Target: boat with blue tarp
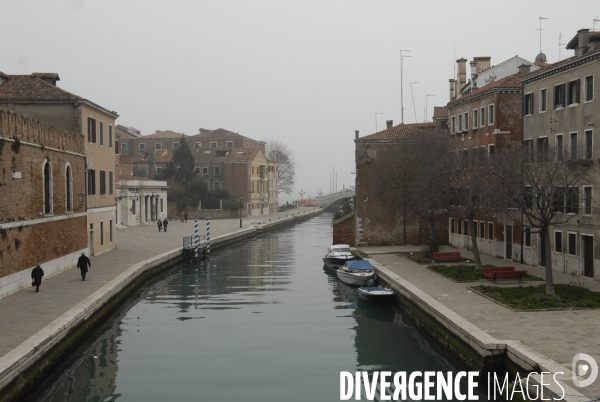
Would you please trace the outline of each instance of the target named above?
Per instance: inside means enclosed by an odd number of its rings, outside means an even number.
[[[369,279],[373,279],[375,275],[373,267],[368,260],[353,260],[347,262],[337,270],[338,278],[343,282],[350,285],[359,286],[365,285]]]

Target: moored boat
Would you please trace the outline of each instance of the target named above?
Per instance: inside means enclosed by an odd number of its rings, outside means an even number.
[[[394,294],[394,293],[391,289],[387,289],[379,286],[372,286],[368,287],[364,286],[358,289],[358,294],[361,299],[369,301],[381,301],[390,299]]]
[[[350,251],[350,246],[346,244],[339,244],[337,245],[333,245],[328,247],[326,256],[323,259],[324,264],[330,267],[339,267],[343,265],[348,261],[356,260],[356,258]]]
[[[364,286],[369,279],[373,279],[375,275],[372,266],[368,260],[353,260],[347,262],[337,270],[338,278],[343,282],[350,285],[359,286]]]

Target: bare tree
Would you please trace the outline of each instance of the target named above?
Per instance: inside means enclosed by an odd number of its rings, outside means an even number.
[[[278,164],[277,176],[278,180],[278,192],[287,194],[291,194],[293,190],[295,182],[295,157],[293,151],[290,150],[287,145],[279,140],[272,140],[265,140],[266,146],[266,157],[269,159],[275,159]]]
[[[544,244],[544,258],[546,278],[546,294],[555,295],[551,257],[550,226],[564,224],[576,217],[580,210],[581,206],[578,188],[587,182],[590,160],[577,159],[576,153],[570,160],[563,159],[562,155],[558,156],[549,156],[547,151],[539,152],[535,161],[531,147],[525,147],[524,151],[518,150],[505,150],[498,154],[496,166],[496,183],[503,190],[497,193],[501,204],[505,213],[515,221],[519,221],[521,215],[525,224],[537,229],[534,233],[540,233]],[[589,208],[584,200],[584,208]]]

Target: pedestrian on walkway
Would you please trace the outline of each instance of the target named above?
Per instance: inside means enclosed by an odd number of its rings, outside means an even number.
[[[163,221],[164,230],[165,232],[167,231],[168,221],[166,217]]]
[[[39,263],[38,263],[31,273],[32,283],[32,287],[34,284],[36,288],[36,292],[39,292],[39,286],[41,285],[42,277],[44,276],[44,272],[41,267]]]
[[[184,214],[183,211],[180,215],[180,222],[184,222]]]
[[[82,280],[85,281],[85,278],[88,271],[88,266],[91,267],[91,263],[89,259],[85,254],[83,251],[80,256],[77,263],[77,267],[80,269]]]
[[[184,215],[184,222],[187,222],[188,216],[187,212],[185,212]]]
[[[162,222],[159,218],[157,221],[157,224],[159,232],[162,230]]]

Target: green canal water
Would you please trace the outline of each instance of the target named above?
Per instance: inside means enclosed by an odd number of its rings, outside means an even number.
[[[459,369],[417,330],[394,305],[373,304],[359,300],[355,289],[338,282],[334,272],[326,272],[321,259],[332,239],[331,214],[325,214],[289,228],[263,235],[214,254],[210,262],[196,266],[183,265],[167,273],[107,324],[108,328],[82,348],[54,383],[40,393],[39,401],[304,401],[340,401],[340,371],[455,371]]]

